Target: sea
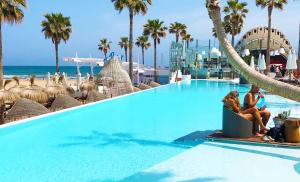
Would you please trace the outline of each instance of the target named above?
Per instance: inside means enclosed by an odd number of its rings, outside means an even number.
[[[24,78],[28,78],[30,76],[34,75],[38,78],[43,80],[46,76],[48,72],[52,75],[54,74],[56,70],[56,66],[4,66],[3,69],[4,73],[4,77],[5,79],[9,79],[13,77],[13,76],[17,76],[24,79]],[[65,72],[65,73],[69,79],[75,79],[76,77],[77,71],[77,67],[75,66],[60,66],[59,69],[61,73]],[[88,66],[81,66],[80,69],[82,76],[84,76],[88,73],[91,74],[91,68]],[[158,79],[158,81],[162,84],[167,84],[169,81],[169,77],[166,75],[160,75]],[[95,75],[99,74],[101,71],[101,67],[94,67],[93,71]]]

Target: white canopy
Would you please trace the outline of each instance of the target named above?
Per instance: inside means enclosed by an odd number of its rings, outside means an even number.
[[[291,51],[289,51],[287,62],[286,67],[287,70],[293,70],[297,69],[297,65],[296,60],[297,59],[295,54]]]
[[[260,54],[258,62],[258,69],[262,71],[267,69],[266,68],[265,56]]]
[[[252,55],[251,59],[250,66],[254,71],[255,69],[254,57]]]

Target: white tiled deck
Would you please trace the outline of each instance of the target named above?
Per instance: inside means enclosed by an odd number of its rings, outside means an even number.
[[[144,182],[200,182],[204,181],[207,182],[212,181],[219,182],[243,182],[264,181],[280,182],[284,181],[289,182],[300,182],[300,150],[296,149],[291,149],[253,146],[247,145],[229,144],[213,142],[206,142],[177,156],[150,168],[126,179],[123,181]]]

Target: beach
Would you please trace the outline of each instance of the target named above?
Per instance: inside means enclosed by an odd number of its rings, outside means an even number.
[[[45,88],[47,83],[46,79],[38,78],[36,78],[34,82],[35,85]],[[29,78],[23,78],[25,79],[20,79],[20,83],[19,83],[20,85],[29,86],[30,84]],[[67,85],[70,86],[76,86],[76,80],[74,79],[68,79],[67,81]],[[17,84],[14,81],[10,82],[10,83],[6,85],[5,89],[10,89],[10,88],[15,86]],[[6,78],[5,80],[7,80]],[[84,79],[83,80],[84,82]],[[51,82],[52,84],[52,81]]]

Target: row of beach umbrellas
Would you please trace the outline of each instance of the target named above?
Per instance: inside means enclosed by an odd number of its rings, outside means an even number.
[[[297,58],[296,51],[289,51],[286,67],[287,70],[296,70],[297,68]],[[266,65],[265,56],[263,54],[259,54],[258,62],[257,67],[258,65],[258,70],[261,71],[267,70],[266,69]],[[256,70],[255,66],[254,57],[252,55],[251,59],[250,66],[253,70]]]

